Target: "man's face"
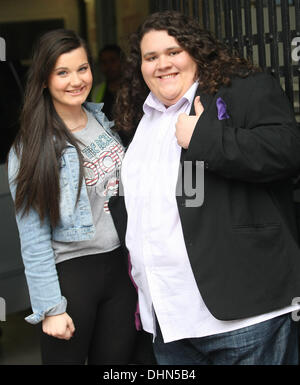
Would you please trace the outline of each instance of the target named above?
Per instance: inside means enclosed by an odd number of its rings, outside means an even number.
[[[175,38],[171,36],[164,30],[160,31],[152,30],[145,34],[141,41],[141,59],[142,57],[141,71],[144,79],[147,85],[154,95],[165,105],[170,106],[176,103],[188,90],[196,80],[197,68],[197,64],[188,53],[178,43]]]

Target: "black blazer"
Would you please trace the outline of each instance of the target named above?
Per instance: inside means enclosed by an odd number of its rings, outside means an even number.
[[[181,164],[192,160],[195,169],[196,161],[204,161],[204,201],[201,207],[187,207],[186,201],[192,199],[184,193],[176,198],[186,246],[191,265],[199,290],[208,309],[219,320],[233,320],[261,314],[290,305],[295,297],[300,297],[300,257],[293,197],[292,177],[300,171],[300,131],[295,121],[292,109],[285,95],[275,79],[269,75],[259,73],[243,79],[235,78],[230,87],[223,87],[213,96],[202,94],[198,90],[204,110],[195,128],[188,150],[181,150]],[[123,197],[112,197],[109,204],[116,227],[124,248],[127,221],[126,210]],[[227,106],[228,119],[218,120],[216,102],[220,96]],[[178,184],[182,176],[179,172]]]

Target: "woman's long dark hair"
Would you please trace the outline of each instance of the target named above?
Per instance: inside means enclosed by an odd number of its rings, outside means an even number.
[[[118,93],[114,111],[115,123],[115,129],[129,136],[133,134],[143,114],[142,106],[149,92],[149,89],[144,81],[141,71],[141,53],[140,46],[143,36],[147,33],[154,30],[159,31],[166,31],[170,36],[174,37],[182,48],[187,51],[196,63],[198,68],[197,75],[199,79],[199,86],[203,92],[211,94],[215,93],[223,85],[229,85],[233,76],[247,77],[250,73],[258,71],[250,62],[231,53],[227,47],[213,37],[210,32],[201,29],[199,24],[193,19],[178,12],[172,11],[156,12],[149,16],[140,27],[137,32],[130,37],[129,53],[124,67],[123,80],[122,85]]]
[[[80,178],[77,199],[78,199],[83,177],[82,160],[81,154],[76,140],[57,113],[54,107],[47,85],[49,77],[59,56],[82,46],[86,51],[89,63],[92,69],[91,56],[86,44],[75,32],[70,30],[59,29],[48,32],[40,38],[35,46],[32,63],[29,72],[25,91],[24,104],[21,115],[21,121],[20,130],[13,145],[20,160],[20,166],[16,181],[17,185],[15,203],[16,211],[22,211],[23,216],[32,208],[36,210],[42,222],[47,215],[53,228],[58,224],[60,217],[60,185],[59,181],[60,161],[62,153],[68,142],[76,148],[79,160]]]

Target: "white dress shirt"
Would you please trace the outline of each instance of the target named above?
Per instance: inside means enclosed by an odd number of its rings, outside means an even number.
[[[179,113],[189,113],[199,83],[194,83],[185,95],[174,105],[166,108],[151,92],[144,103],[144,115],[124,158],[121,175],[124,188],[125,201],[128,217],[126,244],[131,256],[132,270],[132,276],[138,288],[139,304],[142,325],[144,330],[155,335],[155,312],[161,329],[164,342],[169,342],[185,338],[194,338],[226,332],[254,324],[294,310],[297,307],[290,307],[266,314],[237,321],[221,321],[214,318],[205,305],[197,286],[190,264],[186,249],[176,201],[176,188],[181,151],[175,136],[175,126]]]

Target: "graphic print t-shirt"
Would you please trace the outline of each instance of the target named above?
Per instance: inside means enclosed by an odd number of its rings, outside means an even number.
[[[93,220],[96,230],[95,236],[92,240],[77,242],[63,242],[51,241],[55,254],[56,263],[76,257],[107,252],[116,249],[120,244],[118,236],[114,226],[108,206],[109,197],[117,193],[118,185],[118,176],[124,154],[124,148],[110,134],[106,132],[89,111],[85,110],[88,117],[88,122],[86,127],[82,130],[74,133],[75,137],[79,140],[79,145],[84,161],[83,165],[85,181],[93,216]]]

